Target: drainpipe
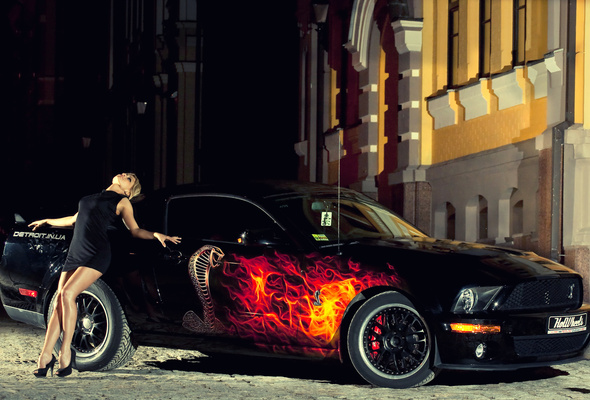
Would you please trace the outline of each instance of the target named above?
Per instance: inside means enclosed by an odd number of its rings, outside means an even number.
[[[563,262],[563,249],[562,236],[563,218],[562,206],[563,184],[563,153],[565,132],[574,122],[575,98],[575,48],[576,40],[576,0],[568,0],[566,59],[566,88],[565,121],[553,127],[552,136],[552,184],[551,195],[552,199],[551,210],[551,259],[555,261]]]

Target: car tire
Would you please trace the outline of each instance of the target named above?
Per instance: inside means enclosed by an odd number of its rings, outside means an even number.
[[[347,337],[347,348],[350,361],[358,373],[368,382],[377,386],[396,388],[409,388],[423,385],[431,381],[437,375],[437,370],[432,366],[433,362],[435,349],[433,337],[425,320],[406,297],[396,292],[385,292],[368,299],[356,312],[351,320]]]
[[[129,326],[121,305],[114,293],[106,283],[99,279],[77,297],[78,314],[75,331],[72,342],[72,347],[75,351],[76,356],[72,366],[79,371],[104,371],[114,369],[125,365],[133,356],[137,348],[133,342]],[[57,296],[57,292],[53,297],[50,306],[48,315],[52,314]],[[61,335],[55,346],[54,350],[58,353],[62,342]]]

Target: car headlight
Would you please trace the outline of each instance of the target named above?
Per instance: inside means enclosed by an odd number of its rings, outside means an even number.
[[[472,313],[487,310],[494,301],[496,297],[502,288],[494,286],[492,287],[471,287],[462,289],[457,296],[451,311],[457,313]]]

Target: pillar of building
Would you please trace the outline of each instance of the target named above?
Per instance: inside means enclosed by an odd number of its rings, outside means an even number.
[[[168,139],[168,127],[166,119],[168,102],[167,98],[168,90],[168,74],[161,73],[153,76],[154,85],[158,93],[161,93],[162,95],[155,96],[154,105],[155,110],[154,115],[154,163],[153,167],[154,179],[153,185],[156,190],[167,186],[167,175],[168,153],[167,147]]]
[[[419,20],[410,20],[398,19],[391,24],[394,31],[396,47],[399,55],[399,74],[400,78],[398,93],[399,102],[398,125],[399,142],[398,147],[398,169],[389,176],[389,183],[397,195],[402,197],[397,203],[403,208],[395,211],[401,212],[405,218],[427,232],[429,232],[431,225],[430,220],[431,190],[429,185],[426,181],[425,169],[421,168],[420,139],[421,111],[420,113],[422,79],[421,75],[422,61],[422,38],[423,22]]]
[[[563,245],[565,256],[564,263],[578,271],[584,278],[585,298],[590,298],[588,291],[590,280],[590,225],[590,187],[588,183],[590,179],[590,131],[579,125],[574,125],[565,131],[565,137],[563,163]]]
[[[195,179],[195,118],[195,110],[196,106],[194,92],[196,80],[196,63],[192,62],[177,62],[175,65],[178,76],[177,105],[177,119],[176,158],[177,162],[176,171],[176,184],[194,183]]]
[[[198,49],[197,16],[196,4],[190,1],[180,0],[179,15],[176,24],[177,32],[178,60],[175,64],[178,81],[178,86],[176,95],[177,107],[176,158],[177,162],[176,169],[176,184],[195,183],[196,130],[197,120],[201,116],[196,113],[197,105],[194,93],[197,82],[197,55]]]

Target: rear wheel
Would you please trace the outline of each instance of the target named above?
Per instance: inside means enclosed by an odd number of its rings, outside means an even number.
[[[100,278],[76,298],[78,313],[76,327],[72,342],[72,347],[76,353],[73,367],[81,371],[87,370],[98,371],[110,370],[125,365],[132,357],[136,349],[131,339],[131,332],[121,306],[114,293]],[[50,307],[50,316],[55,304],[56,296],[54,295]],[[62,342],[61,336],[54,349],[58,352]]]
[[[366,301],[357,311],[353,317],[350,324],[347,343],[350,360],[354,367],[361,376],[370,383],[379,386],[398,388],[408,388],[426,384],[436,376],[437,371],[432,365],[434,354],[433,338],[425,320],[407,298],[399,293],[391,292],[386,292],[373,297]]]

